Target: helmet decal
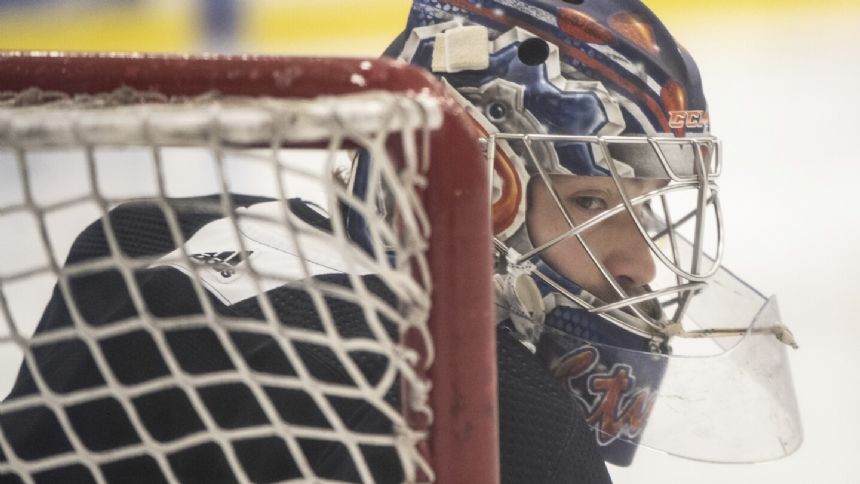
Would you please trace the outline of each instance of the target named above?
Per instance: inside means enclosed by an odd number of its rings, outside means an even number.
[[[656,389],[646,385],[638,385],[634,367],[625,363],[614,363],[610,368],[600,367],[600,352],[598,348],[586,344],[560,357],[556,365],[551,367],[554,377],[563,382],[582,404],[586,411],[585,419],[595,430],[595,434],[598,444],[605,447],[610,445],[621,437],[635,439],[643,430],[648,416],[652,410],[656,395]]]
[[[658,54],[660,49],[655,40],[652,27],[643,19],[638,15],[627,12],[620,12],[609,16],[608,21],[609,26],[627,39],[644,50],[653,54]]]
[[[614,36],[610,30],[600,24],[591,17],[584,13],[572,8],[563,7],[559,9],[557,22],[560,30],[569,37],[592,44],[596,44],[605,45],[609,44],[614,40]]]
[[[598,80],[639,104],[657,132],[670,133],[665,106],[661,104],[660,89],[665,81],[673,78],[682,79],[697,91],[701,90],[698,72],[685,50],[676,47],[660,49],[642,47],[642,45],[676,44],[657,18],[639,2],[628,2],[630,11],[607,11],[598,5],[590,14],[571,8],[568,3],[550,0],[473,2],[468,0],[416,0],[408,28],[440,23],[454,18],[470,20],[501,32],[518,27],[557,46],[566,63],[580,70],[592,79]],[[704,96],[700,95],[690,102],[695,109],[706,110]],[[610,16],[621,32],[613,30],[609,24]],[[582,31],[575,29],[580,25],[586,26]]]
[[[669,80],[661,87],[660,95],[663,103],[670,115],[669,127],[673,129],[673,133],[678,137],[683,137],[685,134],[685,125],[678,126],[677,123],[673,123],[673,113],[686,112],[687,108],[686,94],[682,86],[673,80]]]

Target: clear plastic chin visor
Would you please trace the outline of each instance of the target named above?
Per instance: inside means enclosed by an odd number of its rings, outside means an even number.
[[[750,463],[778,459],[793,453],[802,443],[802,430],[787,356],[786,339],[790,337],[781,322],[776,300],[766,298],[726,270],[719,269],[706,292],[692,299],[687,316],[692,323],[704,328],[746,322],[746,332],[733,336],[691,338],[687,337],[671,338],[669,354],[641,352],[595,343],[549,327],[545,328],[538,351],[558,380],[572,391],[584,410],[587,422],[595,431],[599,445],[606,447],[624,442],[695,460],[728,463]]]

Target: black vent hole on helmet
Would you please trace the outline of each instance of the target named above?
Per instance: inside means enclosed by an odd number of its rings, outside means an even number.
[[[508,108],[504,104],[497,102],[493,102],[487,106],[485,111],[486,115],[490,121],[495,122],[499,122],[504,121],[508,114]]]
[[[578,5],[584,3],[584,0],[562,0],[566,3]]]
[[[529,38],[521,43],[518,49],[518,59],[524,64],[532,66],[540,65],[545,62],[549,55],[549,45],[543,39],[537,38]]]

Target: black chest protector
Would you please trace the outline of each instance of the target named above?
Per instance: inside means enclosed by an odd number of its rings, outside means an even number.
[[[569,394],[554,381],[539,360],[502,328],[497,332],[499,385],[501,476],[504,483],[607,483],[611,481],[592,436]],[[65,408],[71,425],[84,447],[93,452],[106,452],[142,441],[120,401],[108,395]],[[86,344],[78,338],[34,347],[33,356],[46,385],[59,395],[86,389],[103,389],[107,383]],[[147,432],[160,443],[170,443],[206,429],[185,392],[176,387],[162,386],[129,398]],[[71,293],[84,321],[99,329],[138,315],[122,275],[115,269],[74,276],[70,280]],[[52,408],[42,405],[0,415],[0,427],[19,459],[32,460],[70,452],[73,448]],[[122,385],[136,385],[171,374],[150,333],[141,329],[97,340],[115,379]],[[151,203],[128,203],[111,211],[111,222],[122,251],[129,257],[154,256],[176,249],[162,210]],[[147,309],[156,317],[202,315],[202,307],[190,279],[174,268],[160,267],[137,270],[134,276]],[[183,372],[198,375],[234,369],[221,343],[211,329],[194,327],[165,331],[166,343]],[[267,420],[250,388],[239,381],[195,388],[200,399],[220,429],[233,429],[265,424]],[[300,478],[301,473],[287,446],[279,438],[247,438],[231,442],[235,454],[251,481],[270,482]],[[221,446],[208,441],[168,454],[170,468],[183,483],[236,482]],[[263,372],[295,376],[295,370],[272,339],[257,333],[230,330],[229,337],[250,368]],[[344,445],[331,441],[300,439],[301,450],[314,472],[321,478],[357,482],[360,478]],[[300,289],[280,287],[268,291],[268,296],[282,324],[305,329],[320,328],[321,321],[308,294]],[[326,419],[304,391],[263,386],[285,423],[326,426]],[[109,482],[166,482],[154,457],[138,454],[102,464],[101,471]],[[359,399],[340,398],[331,400],[334,409],[351,430],[379,433],[391,428],[389,419]],[[328,348],[307,344],[295,345],[307,370],[318,380],[350,385],[350,377]],[[401,482],[404,474],[394,448],[364,446],[362,451],[376,482]],[[74,263],[111,254],[100,220],[83,231],[73,245],[66,263]],[[360,307],[347,301],[325,300],[343,336],[360,336],[369,331]],[[207,197],[171,201],[185,240],[219,215],[195,210]],[[36,330],[37,334],[73,326],[72,317],[59,289],[55,289]],[[38,482],[95,482],[90,470],[82,464],[71,464],[36,474]],[[264,320],[256,297],[229,306],[210,296],[213,309],[226,316]],[[322,230],[331,230],[330,221],[305,203],[292,199],[288,206],[299,217]],[[8,401],[38,394],[31,372],[23,365]],[[369,352],[354,359],[370,382],[380,378],[386,363]],[[377,277],[364,276],[368,288],[382,298],[394,297]],[[233,195],[234,206],[240,207],[268,201],[260,197]],[[343,273],[317,276],[330,282],[350,285]],[[385,397],[395,405],[400,394],[396,382]],[[22,482],[13,474],[0,474],[0,483]]]

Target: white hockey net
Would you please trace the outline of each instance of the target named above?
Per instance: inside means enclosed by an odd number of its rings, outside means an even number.
[[[433,413],[427,395],[432,386],[425,373],[435,348],[428,327],[432,281],[426,254],[431,227],[420,194],[427,183],[429,136],[442,122],[442,110],[435,98],[379,92],[305,100],[209,96],[170,102],[149,92],[124,89],[109,95],[76,97],[42,90],[0,93],[0,254],[0,363],[3,367],[0,412],[0,474],[24,482],[60,481],[135,482],[422,481],[437,475],[424,447]],[[365,153],[361,189],[334,181],[332,175],[350,164],[358,152]]]

